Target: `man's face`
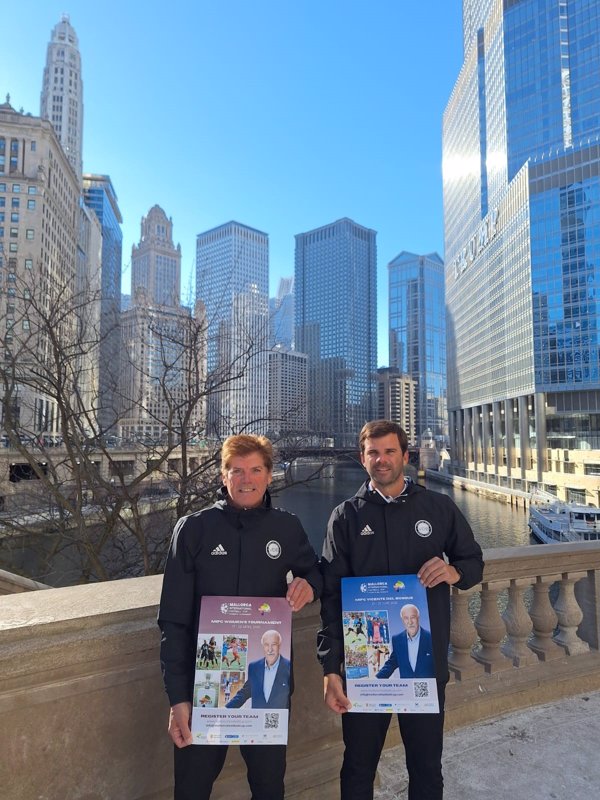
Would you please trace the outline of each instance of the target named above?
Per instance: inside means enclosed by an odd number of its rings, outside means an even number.
[[[401,611],[401,619],[410,637],[414,638],[417,634],[419,630],[419,611],[414,607],[410,607]]]
[[[403,467],[408,460],[408,452],[403,455],[398,438],[394,432],[381,437],[364,439],[364,448],[361,454],[361,461],[369,475],[373,486],[384,494],[390,496],[394,496],[400,494],[404,487]]]
[[[272,477],[272,472],[266,466],[260,453],[256,452],[243,456],[234,456],[231,460],[228,469],[222,471],[222,479],[231,500],[234,505],[240,508],[253,508],[261,505],[265,493]]]
[[[276,662],[279,657],[280,649],[280,640],[276,633],[266,634],[262,641],[264,651],[265,659],[268,665],[271,666]]]

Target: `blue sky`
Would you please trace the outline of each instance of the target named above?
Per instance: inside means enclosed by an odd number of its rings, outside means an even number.
[[[387,364],[387,263],[403,250],[444,255],[441,179],[441,117],[462,63],[461,0],[416,3],[404,0],[251,0],[171,2],[122,2],[32,0],[24,5],[8,2],[3,9],[0,54],[0,99],[9,91],[13,106],[38,115],[47,42],[62,13],[68,13],[79,38],[84,86],[84,171],[110,174],[124,219],[123,290],[128,291],[131,246],[139,241],[141,217],[157,202],[174,221],[174,241],[181,244],[185,290],[193,267],[196,234],[232,219],[267,232],[270,238],[271,295],[276,291],[279,277],[294,274],[294,235],[347,216],[378,232],[378,364]]]

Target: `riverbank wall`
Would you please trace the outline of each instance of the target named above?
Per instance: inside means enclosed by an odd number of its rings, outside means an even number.
[[[530,493],[498,486],[494,486],[489,484],[459,476],[452,475],[446,472],[439,470],[425,470],[425,479],[442,483],[453,486],[454,488],[472,492],[488,498],[511,504],[516,507],[524,508],[528,508],[530,503]]]

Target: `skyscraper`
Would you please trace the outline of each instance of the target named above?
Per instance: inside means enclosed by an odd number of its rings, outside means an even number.
[[[436,441],[446,444],[447,440],[445,303],[444,298],[444,265],[438,254],[418,255],[404,251],[388,264],[389,295],[390,365],[416,381],[416,418],[415,423],[417,439],[429,430]]]
[[[0,317],[2,321],[0,364],[4,394],[0,409],[0,425],[33,438],[43,433],[58,433],[60,429],[55,391],[47,379],[49,370],[55,380],[55,352],[50,339],[55,336],[64,350],[61,366],[65,373],[55,384],[64,387],[76,371],[74,354],[82,351],[77,345],[77,306],[72,301],[78,284],[78,222],[79,188],[77,178],[49,122],[14,110],[8,101],[0,106]]]
[[[296,349],[308,355],[308,426],[314,433],[334,438],[338,446],[353,446],[356,442],[356,436],[365,421],[373,416],[376,366],[376,232],[345,218],[312,231],[296,235],[295,276]]]
[[[453,469],[462,476],[515,489],[529,490],[540,485],[570,500],[599,503],[600,456],[600,6],[596,0],[523,0],[511,2],[464,0],[464,63],[443,117],[443,158],[448,356],[448,399]]]
[[[67,15],[63,15],[60,22],[54,27],[47,49],[46,64],[44,70],[40,109],[40,117],[50,120],[66,155],[81,184],[82,172],[83,102],[83,87],[81,71],[81,59],[78,47],[78,39]]]
[[[294,277],[280,278],[277,296],[269,300],[270,322],[270,340],[271,346],[281,345],[285,348],[292,348],[294,343]]]
[[[119,384],[119,356],[121,344],[120,321],[122,254],[122,232],[120,226],[122,220],[115,191],[109,176],[86,174],[83,178],[83,190],[85,204],[94,211],[101,225],[102,235],[100,318],[99,370],[98,375],[99,397],[98,421],[102,429],[106,431],[116,423],[119,412],[119,402],[116,396],[116,390]]]
[[[146,302],[153,305],[180,307],[180,297],[181,246],[174,247],[172,233],[173,224],[160,206],[154,205],[141,222],[141,238],[139,244],[132,247],[131,266],[132,273],[131,284],[132,302],[136,303],[136,294],[143,292]]]
[[[238,222],[232,221],[197,236],[196,257],[196,298],[205,305],[208,337],[207,347],[209,379],[212,389],[208,412],[210,429],[219,436],[235,432],[263,433],[267,430],[268,376],[268,235]]]

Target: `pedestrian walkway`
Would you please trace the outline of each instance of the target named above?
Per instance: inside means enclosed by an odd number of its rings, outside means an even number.
[[[512,713],[446,733],[443,760],[446,800],[572,800],[595,800],[600,797],[600,692],[594,692]],[[379,769],[380,784],[375,793],[376,800],[406,800],[408,783],[404,765],[404,753],[400,745],[384,752]]]

